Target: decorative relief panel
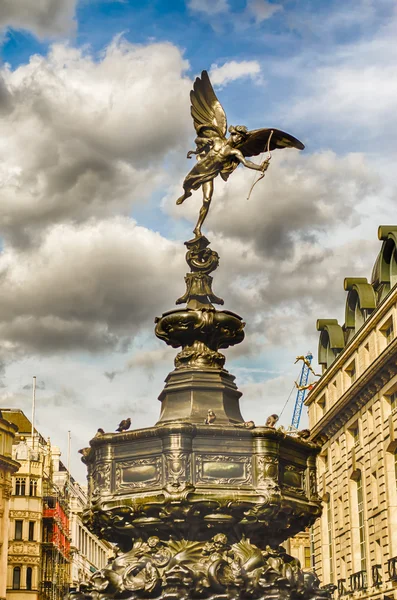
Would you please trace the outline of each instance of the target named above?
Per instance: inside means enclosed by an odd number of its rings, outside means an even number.
[[[260,485],[270,478],[276,481],[278,480],[279,465],[279,461],[277,457],[268,455],[257,455],[256,460],[257,484]]]
[[[24,552],[24,544],[22,543],[12,543],[9,551],[10,553],[19,554],[23,554]]]
[[[308,485],[308,494],[310,498],[315,499],[317,500],[319,497],[317,487],[316,471],[312,468],[309,472]]]
[[[162,476],[162,461],[161,456],[154,457],[143,458],[117,462],[115,469],[115,483],[116,489],[135,489],[160,486]]]
[[[300,495],[305,495],[304,482],[304,469],[292,464],[288,464],[284,466],[282,478],[283,488],[287,491]]]
[[[166,482],[174,482],[191,481],[191,462],[190,460],[191,454],[186,452],[178,451],[164,453],[165,475]]]
[[[94,490],[94,495],[100,493],[100,491],[110,491],[111,473],[111,463],[107,462],[108,463],[98,463],[92,474],[93,478]]]
[[[218,455],[207,454],[203,455],[197,455],[196,460],[196,483],[208,484],[239,485],[248,485],[252,484],[252,466],[251,457],[244,455]]]
[[[19,510],[10,510],[9,513],[10,518],[18,519],[23,518],[28,518],[32,520],[35,519],[40,519],[41,517],[41,513],[36,511],[31,511],[25,510],[27,511]]]
[[[21,564],[21,563],[29,565],[36,565],[40,564],[40,556],[12,556],[10,553],[8,556],[8,563],[11,564]]]

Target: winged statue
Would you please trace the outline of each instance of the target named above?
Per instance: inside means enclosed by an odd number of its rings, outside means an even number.
[[[175,203],[179,205],[192,195],[192,191],[202,188],[203,196],[203,204],[200,210],[198,220],[194,230],[196,237],[201,236],[201,228],[207,216],[213,195],[214,185],[214,180],[219,174],[225,182],[240,163],[250,169],[261,172],[262,178],[269,165],[270,152],[275,149],[291,148],[304,149],[304,144],[291,135],[277,129],[264,128],[249,131],[246,126],[240,125],[227,127],[227,120],[225,112],[214,91],[207,72],[203,70],[201,77],[197,77],[190,94],[191,104],[191,113],[197,135],[195,140],[196,150],[188,151],[187,158],[196,155],[197,162],[185,178],[183,185],[184,192]],[[246,158],[259,155],[267,150],[268,154],[267,158],[259,165]],[[228,130],[230,135],[226,138]]]

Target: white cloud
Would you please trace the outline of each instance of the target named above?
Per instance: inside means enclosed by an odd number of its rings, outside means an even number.
[[[377,152],[383,148],[391,148],[397,132],[396,123],[394,116],[397,97],[397,50],[395,42],[397,30],[397,9],[387,23],[363,38],[338,45],[328,43],[329,51],[319,52],[316,56],[311,50],[306,50],[287,61],[275,61],[272,67],[274,73],[288,80],[291,92],[294,98],[280,104],[279,115],[288,115],[289,123],[306,121],[329,137],[335,137],[346,143],[361,143],[362,147]],[[352,17],[349,10],[346,15],[338,13],[338,17]]]
[[[3,353],[11,358],[24,353],[44,353],[66,351],[85,351],[97,352],[125,349],[133,336],[143,328],[151,326],[155,316],[174,304],[178,291],[178,282],[183,276],[183,253],[176,244],[145,228],[137,226],[129,219],[120,217],[111,220],[89,223],[79,226],[61,225],[51,228],[44,237],[41,245],[23,251],[8,246],[0,256],[0,336]]]
[[[272,17],[277,11],[283,10],[283,7],[279,4],[273,4],[265,0],[247,0],[247,11],[248,15],[252,16],[257,24],[261,23],[266,20]]]
[[[0,29],[5,28],[21,29],[30,31],[39,38],[49,38],[68,35],[76,29],[76,23],[74,19],[77,0],[2,0],[0,4]]]
[[[55,222],[84,221],[93,217],[102,218],[116,213],[129,214],[132,204],[145,201],[157,186],[165,185],[168,175],[159,166],[168,153],[181,145],[191,128],[188,97],[191,82],[182,75],[188,65],[177,48],[167,42],[137,47],[117,37],[99,57],[61,44],[54,45],[47,57],[36,55],[15,70],[5,67],[0,72],[0,125],[2,132],[0,143],[0,233],[18,244],[26,243],[36,232]]]
[[[205,15],[211,16],[218,15],[222,13],[228,12],[229,6],[227,0],[189,0],[188,7],[191,11],[201,13]]]
[[[231,61],[219,66],[215,64],[211,66],[210,75],[211,82],[216,86],[221,86],[240,78],[245,77],[249,77],[256,80],[260,74],[261,70],[259,63],[255,60],[250,61]]]

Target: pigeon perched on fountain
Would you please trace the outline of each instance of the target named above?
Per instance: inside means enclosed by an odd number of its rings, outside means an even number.
[[[265,427],[275,428],[275,426],[279,419],[279,416],[276,414],[271,414],[267,419],[265,425]]]
[[[117,432],[121,432],[125,431],[129,429],[131,425],[131,419],[129,418],[126,419],[121,421],[117,429],[116,430]]]
[[[210,425],[214,423],[216,419],[216,415],[213,410],[209,409],[207,413],[207,416],[203,424]]]

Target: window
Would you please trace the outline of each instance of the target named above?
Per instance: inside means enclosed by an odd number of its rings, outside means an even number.
[[[367,414],[367,421],[368,433],[371,434],[374,432],[374,419],[373,412],[372,408],[369,408]]]
[[[304,560],[305,568],[310,568],[311,566],[311,556],[310,547],[306,547],[305,545],[304,550]]]
[[[375,470],[371,475],[371,483],[372,499],[372,503],[371,503],[373,508],[377,508],[379,499],[378,496],[378,486],[377,473]]]
[[[311,566],[314,570],[315,564],[315,551],[314,534],[314,530],[312,526],[310,529],[310,549],[312,562]]]
[[[366,369],[369,365],[370,361],[370,350],[369,343],[367,343],[364,347],[364,358],[363,356],[364,364],[364,365]]]
[[[15,490],[15,495],[18,496],[24,496],[26,493],[26,478],[24,477],[16,477]]]
[[[31,567],[27,567],[26,574],[26,589],[28,590],[32,590],[32,569]]]
[[[21,581],[20,582],[21,576],[21,568],[19,567],[14,567],[13,572],[13,578],[12,589],[17,590],[19,590]]]
[[[384,337],[387,345],[391,343],[394,338],[394,331],[393,320],[391,316],[381,328],[380,330]]]
[[[391,344],[390,343],[394,338],[394,331],[393,324],[391,321],[391,323],[384,333],[386,340],[387,344]]]
[[[340,442],[338,438],[337,437],[334,441],[333,450],[334,448],[334,458],[335,462],[339,461],[341,457],[341,453]]]
[[[349,428],[349,432],[354,446],[358,446],[360,442],[360,434],[358,421],[350,427]]]
[[[333,556],[332,523],[333,514],[332,516],[331,497],[328,502],[327,509],[327,520],[328,538],[329,560],[329,579],[330,583],[334,583],[334,577]]]
[[[356,364],[354,359],[346,368],[345,370],[347,374],[350,379],[350,382],[353,383],[356,379],[357,376],[356,371]]]
[[[338,505],[338,514],[339,528],[343,528],[344,520],[344,509],[342,496],[341,495],[338,499],[337,503]]]
[[[34,541],[34,536],[35,522],[33,521],[29,521],[29,529],[28,540],[30,541]]]
[[[397,407],[397,392],[392,392],[394,393],[390,394],[389,399],[391,411],[394,411]]]
[[[395,473],[396,487],[397,485],[397,449],[394,454],[394,465]]]
[[[15,523],[15,534],[14,539],[17,540],[22,540],[23,521],[24,520],[16,520]]]
[[[366,570],[366,542],[365,521],[364,517],[363,494],[362,481],[361,478],[357,481],[357,502],[358,506],[359,528],[359,537],[360,553],[361,561],[360,570]]]
[[[34,497],[37,496],[37,485],[38,483],[36,479],[32,479],[31,477],[29,487],[29,495]]]
[[[325,452],[320,455],[320,456],[323,461],[325,471],[327,468],[328,470],[328,450],[325,451]]]
[[[320,416],[324,415],[326,408],[326,398],[324,394],[317,402],[318,405],[320,410],[319,411]]]

